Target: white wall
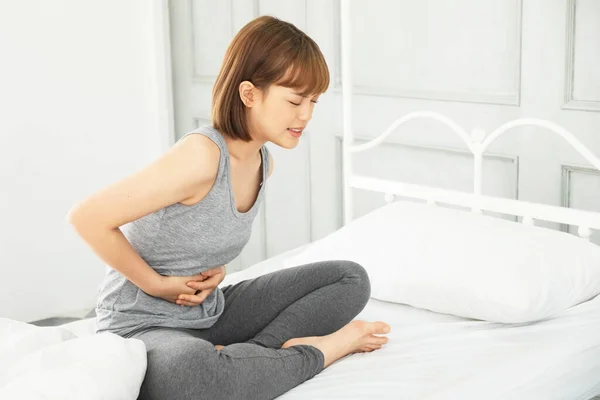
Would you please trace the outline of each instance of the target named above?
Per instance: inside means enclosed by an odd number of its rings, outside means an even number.
[[[104,266],[77,236],[66,221],[66,214],[71,206],[88,194],[132,172],[155,157],[169,145],[171,133],[167,74],[169,62],[165,39],[165,2],[141,0],[29,0],[0,2],[0,226],[0,316],[28,321],[59,315],[64,315],[94,306],[98,285],[104,273]]]

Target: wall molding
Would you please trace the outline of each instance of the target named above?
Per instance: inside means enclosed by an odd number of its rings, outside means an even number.
[[[521,96],[522,42],[522,18],[523,0],[517,0],[517,18],[516,25],[518,42],[515,47],[515,66],[516,72],[513,93],[489,93],[434,91],[426,90],[410,90],[399,88],[394,88],[374,86],[354,85],[353,89],[353,93],[359,95],[365,95],[402,98],[426,100],[461,102],[513,106],[519,106]],[[335,93],[341,93],[341,32],[340,9],[340,0],[334,0],[334,13],[335,17],[333,26],[334,34],[334,61],[335,65],[334,69],[333,86],[332,91]]]
[[[331,89],[335,92],[341,92],[342,85],[341,78],[341,7],[340,0],[333,0],[333,25],[334,47],[334,52],[333,57],[334,61],[332,82],[333,84]]]
[[[254,18],[258,17],[260,14],[260,0],[253,0],[253,6]]]
[[[214,84],[214,83],[218,75],[204,74],[198,74],[198,68],[200,60],[197,59],[195,42],[196,44],[195,15],[194,11],[195,5],[195,0],[188,0],[188,7],[190,11],[189,18],[191,40],[190,41],[191,45],[192,73],[192,83],[209,84]],[[229,28],[231,36],[235,35],[233,20],[233,0],[220,0],[225,1],[229,8]],[[255,4],[255,11],[257,9],[257,5]],[[258,0],[255,0],[257,4]]]
[[[593,175],[600,177],[600,172],[596,168],[573,164],[561,164],[561,206],[569,208],[571,207],[571,175],[574,173],[582,173],[586,174]],[[570,226],[565,224],[561,224],[560,230],[564,232],[569,232]]]
[[[195,54],[195,31],[194,27],[195,25],[193,7],[194,0],[188,0],[188,5],[190,12],[191,41],[192,67],[192,82],[195,83],[212,85],[216,81],[217,75],[211,75],[197,74],[197,60]],[[229,14],[230,34],[232,39],[237,32],[233,22],[233,12],[234,8],[233,3],[234,0],[226,0],[229,7]],[[260,0],[252,0],[253,8],[253,19],[260,16]],[[305,1],[305,7],[307,10],[306,4],[306,0]]]
[[[267,224],[266,213],[267,201],[266,196],[263,196],[263,201],[260,208],[261,220],[261,234],[263,243],[262,244],[262,260],[269,258],[268,239],[268,235]]]
[[[312,163],[311,140],[311,135],[309,130],[305,132],[306,148],[306,152],[305,156],[306,160],[306,172],[305,177],[307,189],[307,205],[308,222],[309,241],[311,244],[314,240],[314,234],[313,230],[314,226],[313,219],[313,201],[312,178]]]
[[[575,99],[573,95],[575,74],[575,41],[577,0],[567,0],[566,23],[566,46],[564,92],[564,102],[562,109],[568,110],[585,111],[600,111],[600,101]]]
[[[387,140],[380,145],[389,145],[422,151],[437,152],[441,154],[450,154],[452,155],[473,158],[473,154],[470,150],[454,148],[443,146],[419,144],[396,140]],[[483,155],[484,160],[497,160],[513,164],[513,172],[514,191],[512,194],[512,199],[519,200],[519,157],[517,156],[486,152]],[[343,154],[342,149],[342,144],[344,139],[342,134],[336,134],[335,137],[337,141],[336,145],[337,157],[337,170],[338,183],[337,190],[338,198],[341,203],[343,186],[342,181],[341,166]],[[354,137],[355,141],[367,142],[374,139],[369,137],[359,135]],[[341,212],[338,217],[338,225],[341,226],[342,220]],[[511,215],[513,221],[518,221],[517,217]]]

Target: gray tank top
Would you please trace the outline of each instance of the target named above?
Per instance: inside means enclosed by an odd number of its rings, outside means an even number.
[[[122,226],[121,230],[136,251],[158,273],[165,276],[190,276],[218,266],[225,265],[237,257],[250,238],[252,224],[264,195],[269,167],[269,157],[266,145],[261,148],[262,168],[262,183],[256,200],[251,209],[244,213],[238,211],[234,199],[230,176],[230,159],[224,137],[212,126],[203,126],[185,135],[203,134],[217,144],[221,152],[217,176],[212,188],[202,200],[193,205],[173,204]],[[96,310],[98,331],[108,331],[124,336],[149,327],[162,327],[204,329],[212,326],[223,312],[224,298],[221,289],[215,289],[201,305],[192,307],[179,305],[148,295],[115,270],[107,266],[106,276],[100,286]]]

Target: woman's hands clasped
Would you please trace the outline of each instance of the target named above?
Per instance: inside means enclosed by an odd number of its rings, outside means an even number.
[[[202,303],[219,284],[223,281],[226,271],[224,266],[220,266],[196,275],[183,277],[179,276],[160,276],[160,282],[156,290],[149,294],[167,301],[184,306],[196,306]]]
[[[187,293],[183,293],[178,296],[177,303],[184,306],[196,306],[202,303],[219,284],[224,280],[226,272],[225,266],[221,266],[203,272],[201,275],[205,278],[202,280],[191,280],[187,282],[187,286],[195,292],[191,294]]]

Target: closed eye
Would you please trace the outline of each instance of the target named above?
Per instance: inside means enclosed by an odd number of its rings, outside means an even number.
[[[301,104],[302,103],[297,103],[290,101],[288,102],[292,104],[295,106],[300,106]],[[317,104],[318,102],[319,101],[311,100],[312,103]]]

